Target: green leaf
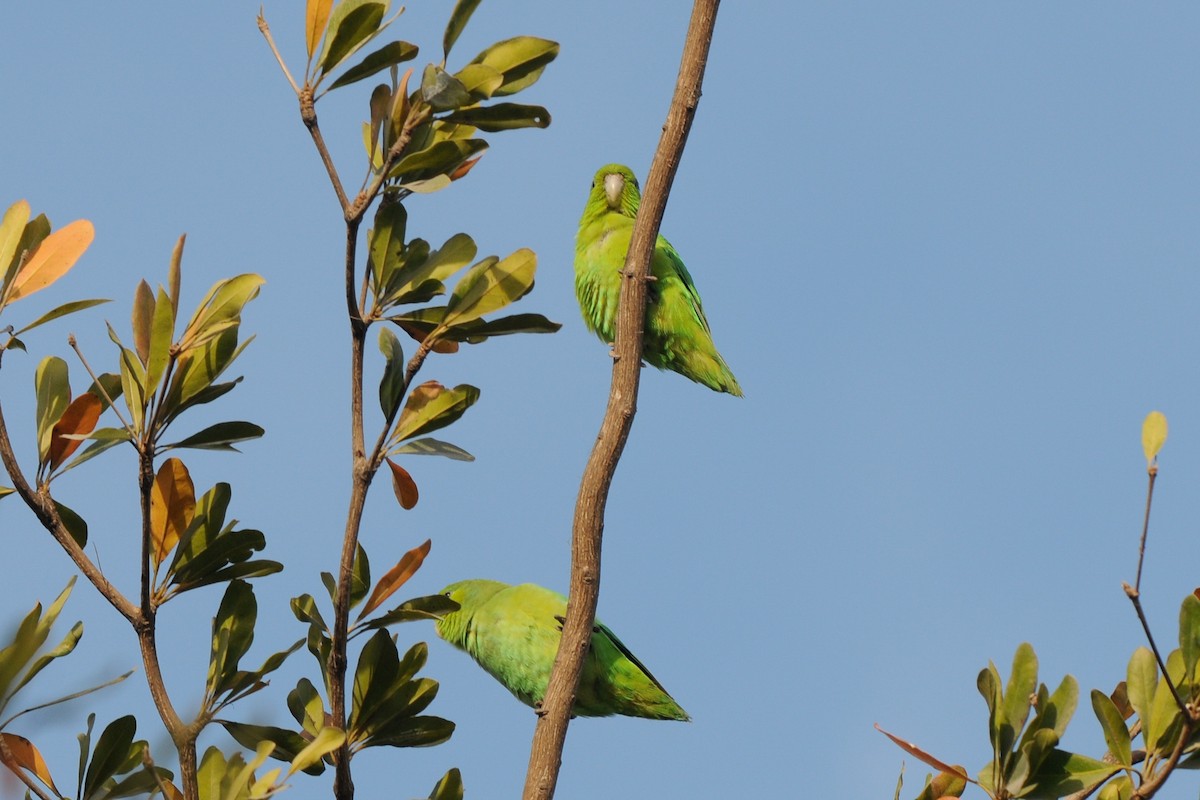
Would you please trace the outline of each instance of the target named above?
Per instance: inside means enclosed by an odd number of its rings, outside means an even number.
[[[459,604],[444,595],[432,595],[406,601],[385,614],[366,623],[361,626],[362,631],[384,628],[394,624],[420,620],[439,620],[447,614],[459,610]]]
[[[388,177],[408,182],[445,174],[451,172],[469,158],[487,149],[489,145],[484,139],[454,139],[452,140],[440,141],[425,149],[406,156],[393,166]]]
[[[1094,712],[1101,725],[1107,747],[1119,766],[1132,766],[1132,752],[1130,734],[1123,717],[1110,698],[1100,690],[1092,690],[1091,699]]]
[[[40,316],[34,321],[15,331],[14,335],[18,335],[38,327],[46,323],[70,314],[111,301],[107,299],[87,299],[65,303]]]
[[[257,605],[251,585],[243,581],[235,580],[228,585],[212,625],[212,646],[206,687],[209,698],[214,698],[224,692],[228,681],[235,675],[239,661],[247,652],[253,641],[257,610]]]
[[[290,712],[306,733],[313,736],[325,726],[326,712],[321,697],[311,682],[306,678],[300,678],[295,689],[288,693],[287,704]]]
[[[560,46],[553,41],[527,36],[519,36],[498,42],[484,50],[471,61],[491,67],[501,73],[504,79],[502,85],[493,92],[493,96],[510,95],[529,87],[538,80],[547,65],[556,58]]]
[[[463,449],[450,443],[431,438],[424,438],[410,441],[391,451],[389,455],[409,454],[414,455],[436,455],[460,461],[474,461],[475,457]]]
[[[350,609],[354,608],[363,600],[370,588],[370,563],[366,551],[359,543],[356,548],[356,552],[351,574],[350,595]]]
[[[0,273],[3,277],[3,282],[0,286],[4,291],[0,291],[0,298],[4,297],[20,263],[21,254],[26,248],[20,247],[22,236],[26,229],[31,212],[30,204],[24,200],[18,200],[9,207],[0,221]],[[48,234],[49,227],[48,222],[46,226]]]
[[[399,674],[399,658],[395,643],[387,632],[381,629],[376,631],[368,640],[361,651],[355,671],[352,694],[352,707],[348,722],[348,731],[352,742],[358,742],[367,738],[371,732],[369,725],[372,716],[378,714],[388,696],[395,692],[398,685],[408,680]]]
[[[291,599],[290,606],[294,614],[299,621],[317,625],[324,630],[328,630],[328,627],[316,604],[315,599],[310,595],[305,593]]]
[[[435,786],[429,797],[429,800],[463,800],[464,794],[464,789],[460,771],[456,768],[451,768]]]
[[[1036,715],[1033,722],[1027,729],[1020,746],[1024,746],[1028,738],[1041,729],[1051,729],[1060,739],[1064,734],[1066,729],[1077,708],[1079,691],[1078,684],[1072,675],[1066,675],[1052,696],[1044,684],[1039,687],[1036,705]]]
[[[400,267],[404,260],[407,213],[403,204],[385,197],[378,208],[374,221],[374,227],[370,233],[370,264],[374,287],[374,293],[378,296],[384,293],[393,273]]]
[[[101,373],[88,388],[88,392],[98,397],[102,403],[102,410],[107,410],[110,406],[110,401],[115,401],[122,395],[122,389],[120,376],[112,373]]]
[[[397,442],[436,430],[451,424],[463,415],[479,398],[479,389],[463,383],[450,390],[435,381],[427,381],[411,391],[391,437],[391,442]]]
[[[48,460],[53,427],[59,420],[70,402],[70,390],[67,364],[63,359],[49,355],[41,361],[35,374],[36,412],[39,459],[43,463]]]
[[[261,276],[254,274],[243,274],[217,282],[209,291],[193,315],[180,339],[179,346],[180,351],[194,350],[239,324],[241,314],[246,304],[256,297],[265,281]]]
[[[424,302],[413,297],[415,293],[426,299],[446,291],[440,282],[471,262],[477,251],[476,243],[466,233],[458,233],[448,239],[440,249],[427,254],[424,258],[406,258],[405,263],[388,279],[385,301],[390,304],[406,302]]]
[[[84,782],[83,800],[90,800],[98,795],[103,788],[103,784],[119,772],[122,765],[128,757],[136,730],[136,719],[131,715],[126,715],[115,720],[107,726],[98,739],[89,764]]]
[[[253,725],[218,719],[217,721],[241,746],[254,751],[261,741],[270,741],[276,746],[269,757],[282,761],[289,762],[309,744],[308,740],[294,731],[273,726]],[[320,759],[303,770],[306,774],[315,776],[324,773],[325,765]]]
[[[428,64],[423,73],[421,87],[421,98],[436,112],[457,109],[472,102],[471,95],[463,84],[456,78],[437,65]]]
[[[1118,776],[1108,783],[1103,786],[1097,796],[1097,800],[1131,800],[1133,792],[1133,786],[1130,778],[1126,775]]]
[[[460,109],[443,118],[448,121],[471,125],[483,131],[492,132],[531,127],[542,128],[548,127],[551,121],[550,113],[543,106],[509,103],[499,103],[495,105]]]
[[[1046,756],[1038,770],[1026,784],[1022,796],[1034,800],[1050,800],[1097,786],[1121,768],[1086,756],[1055,749]]]
[[[551,321],[542,315],[530,313],[511,315],[491,321],[479,319],[457,324],[439,333],[439,338],[473,344],[481,343],[491,337],[523,333],[536,334],[554,333],[561,329],[561,323]],[[413,325],[419,329],[426,327],[421,321],[411,321]],[[440,319],[436,326],[429,327],[427,334],[440,325]]]
[[[1184,598],[1180,611],[1180,630],[1179,634],[1180,650],[1183,659],[1185,680],[1190,684],[1196,684],[1196,667],[1200,657],[1200,600],[1193,594],[1189,594]]]
[[[1168,656],[1166,666],[1172,682],[1160,680],[1155,690],[1150,714],[1154,721],[1154,732],[1152,736],[1146,736],[1143,730],[1144,740],[1148,749],[1165,757],[1171,752],[1182,728],[1182,715],[1171,689],[1171,682],[1177,686],[1182,683],[1183,671],[1183,661],[1177,649]]]
[[[504,82],[504,77],[501,72],[489,66],[482,64],[468,64],[454,75],[470,94],[473,100],[477,102],[491,98],[493,94]]]
[[[1015,653],[1007,687],[1004,693],[1003,719],[1010,731],[1007,745],[1001,749],[1010,750],[1025,725],[1036,690],[1038,662],[1032,646],[1027,643],[1021,643]]]
[[[385,358],[385,365],[379,388],[380,405],[385,419],[392,420],[403,398],[405,387],[405,364],[403,350],[398,338],[388,327],[380,327],[379,346]]]
[[[977,688],[989,708],[989,736],[993,752],[993,760],[987,769],[989,783],[994,786],[999,784],[1008,752],[1003,746],[1004,736],[1003,731],[1001,681],[998,671],[993,663],[989,662],[988,668],[982,669],[977,678]]]
[[[71,509],[58,501],[53,501],[58,516],[72,538],[81,548],[86,546],[88,535],[88,526],[84,519]]]
[[[1126,682],[1129,701],[1142,723],[1144,741],[1148,743],[1156,741],[1159,733],[1165,725],[1165,720],[1161,727],[1152,715],[1152,704],[1158,681],[1158,671],[1155,659],[1151,651],[1144,647],[1139,647],[1133,654],[1128,666]]]
[[[499,262],[487,258],[473,266],[458,282],[447,304],[447,309],[442,325],[449,327],[471,321],[504,307],[522,298],[532,290],[536,268],[536,255],[529,249],[523,247]]]
[[[481,0],[458,0],[449,18],[443,37],[444,61],[448,56],[450,51],[458,39]]]
[[[150,337],[148,350],[146,384],[148,393],[156,391],[169,361],[174,329],[174,306],[168,294],[160,286],[154,306],[154,311],[150,327]]]
[[[160,452],[175,448],[183,448],[217,450],[235,450],[232,444],[261,437],[265,432],[263,428],[255,424],[243,421],[229,421],[212,425],[178,442],[160,447]]]
[[[329,73],[372,38],[379,30],[389,3],[373,0],[342,0],[335,5],[328,21],[323,50],[317,62],[323,73]]]
[[[143,366],[148,362],[155,301],[154,294],[148,283],[143,278],[136,287],[131,316],[133,338],[136,352]]]
[[[390,43],[368,55],[357,65],[349,69],[328,87],[332,90],[362,80],[383,70],[414,58],[418,53],[418,47],[410,43],[398,40]]]
[[[434,716],[413,716],[390,726],[369,740],[368,746],[413,747],[431,746],[447,741],[453,733],[455,726],[453,722]]]

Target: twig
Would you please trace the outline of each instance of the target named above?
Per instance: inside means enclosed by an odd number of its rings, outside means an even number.
[[[640,375],[643,329],[651,256],[670,190],[697,106],[720,0],[695,0],[674,94],[646,185],[627,256],[619,297],[615,360],[608,404],[601,429],[584,472],[574,515],[570,591],[561,640],[533,738],[523,797],[527,800],[548,800],[553,796],[561,764],[562,751],[598,604],[604,512],[611,481],[634,419]]]
[[[1156,645],[1140,601],[1140,596],[1137,590],[1127,584],[1123,584],[1123,588],[1133,605],[1164,680],[1171,692],[1177,706],[1185,718],[1191,717],[1188,709],[1177,690],[1167,671],[1166,666]]]
[[[257,24],[260,31],[264,36],[270,48],[288,81],[295,93],[299,96],[301,91],[296,82],[293,78],[275,44],[261,7],[257,19]]]
[[[1140,540],[1138,562],[1134,587],[1135,591],[1140,591],[1140,582],[1144,559],[1152,501],[1153,492],[1157,475],[1157,466],[1153,465],[1148,469],[1148,488],[1143,527]]]

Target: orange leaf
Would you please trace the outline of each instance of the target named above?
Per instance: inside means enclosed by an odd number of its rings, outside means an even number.
[[[308,0],[306,12],[306,41],[308,58],[311,60],[317,45],[325,32],[333,3],[333,0]]]
[[[417,504],[419,496],[417,486],[409,473],[390,459],[386,460],[392,472],[394,492],[401,506],[406,510],[410,510]]]
[[[9,300],[13,301],[32,294],[52,284],[69,271],[94,239],[94,228],[89,220],[77,220],[48,235],[35,250],[14,280]]]
[[[48,456],[50,468],[55,469],[63,463],[79,448],[84,440],[63,438],[67,435],[85,435],[93,432],[103,407],[103,402],[96,395],[86,392],[77,397],[70,403],[60,419],[52,428],[51,439]]]
[[[884,730],[876,723],[873,727],[890,739],[902,749],[926,764],[947,773],[954,774],[969,782],[975,783],[962,767],[948,765],[922,750],[913,743],[903,740]]]
[[[449,174],[450,181],[455,181],[465,176],[478,162],[482,157],[482,155],[464,162]]]
[[[43,757],[34,745],[28,739],[14,734],[0,733],[7,751],[0,750],[0,760],[7,766],[15,772],[18,768],[27,770],[35,775],[47,786],[54,790],[56,796],[60,794],[52,779]]]
[[[169,800],[185,800],[185,796],[183,794],[171,781],[163,779],[160,784],[163,788],[168,799]]]
[[[168,458],[161,466],[156,476],[151,495],[151,532],[154,562],[156,567],[174,547],[192,522],[196,504],[193,482],[184,463],[179,458]]]
[[[423,544],[407,552],[396,565],[383,576],[377,584],[363,609],[359,614],[358,619],[362,618],[377,608],[414,575],[431,549],[431,540],[426,540]]]

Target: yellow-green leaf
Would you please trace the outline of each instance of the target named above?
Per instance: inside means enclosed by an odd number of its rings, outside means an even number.
[[[48,235],[35,250],[13,280],[9,301],[14,301],[30,295],[52,284],[69,271],[94,239],[94,229],[92,223],[86,220],[77,220]]]
[[[1142,430],[1142,444],[1148,467],[1152,467],[1167,438],[1168,429],[1166,417],[1160,411],[1153,411],[1148,414],[1143,423]]]
[[[499,262],[482,261],[465,274],[456,286],[448,303],[443,325],[447,327],[476,319],[515,302],[532,290],[536,268],[536,255],[527,248],[522,248]]]
[[[155,310],[155,300],[153,291],[143,278],[136,288],[131,317],[133,337],[136,353],[144,366],[149,358],[151,331]]]
[[[341,0],[330,13],[324,47],[318,63],[323,73],[329,73],[373,37],[379,30],[389,3],[375,0]]]
[[[479,389],[464,383],[450,390],[436,381],[427,381],[411,391],[391,438],[396,442],[424,433],[428,433],[446,426],[458,419],[479,398]]]
[[[513,94],[533,84],[540,76],[544,69],[558,54],[559,46],[556,42],[531,36],[520,36],[498,42],[482,51],[471,63],[480,63],[490,67],[503,74],[503,84],[493,92],[493,97]]]
[[[156,475],[151,495],[151,535],[153,547],[153,561],[156,566],[171,552],[190,525],[195,514],[196,502],[193,482],[184,463],[179,458],[169,458],[164,461]]]
[[[346,736],[345,732],[332,726],[328,726],[321,729],[309,745],[302,750],[292,761],[289,771],[289,775],[304,770],[338,748],[345,742]]]
[[[444,61],[448,56],[450,51],[464,29],[470,18],[482,0],[459,0],[452,11],[445,30],[443,39],[444,55]]]
[[[24,200],[19,200],[7,209],[0,223],[0,277],[8,278],[8,269],[10,265],[15,266],[15,260],[19,258],[18,246],[31,212],[28,202]]]
[[[54,356],[43,359],[35,373],[36,413],[39,457],[42,462],[48,461],[53,427],[59,420],[70,403],[70,389],[67,363],[62,359]]]

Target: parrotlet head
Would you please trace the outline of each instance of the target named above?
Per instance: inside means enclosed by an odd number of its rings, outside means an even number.
[[[449,643],[461,646],[465,639],[467,625],[474,613],[482,603],[503,589],[509,588],[509,584],[487,579],[472,579],[452,583],[439,592],[459,604],[459,610],[449,613],[437,620],[435,627],[438,635]]]
[[[635,216],[640,202],[640,191],[637,179],[629,167],[613,163],[600,168],[595,175],[592,186],[592,199],[603,203],[608,209],[629,217]]]

